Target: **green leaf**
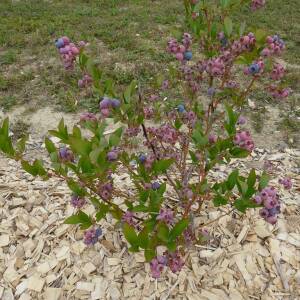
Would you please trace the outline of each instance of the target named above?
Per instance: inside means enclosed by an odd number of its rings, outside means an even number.
[[[90,71],[94,82],[99,82],[102,76],[102,71],[95,65],[92,66]]]
[[[90,200],[93,205],[96,209],[99,209],[101,207],[101,203],[100,202],[97,198],[93,197],[91,197]]]
[[[132,96],[134,91],[135,91],[137,83],[134,79],[129,86],[127,88],[124,93],[124,99],[126,104],[130,103],[131,99]]]
[[[245,193],[244,197],[248,199],[252,197],[256,192],[256,190],[253,186],[249,186],[246,193]]]
[[[33,164],[33,166],[37,172],[38,175],[40,176],[44,176],[48,173],[47,172],[43,166],[43,162],[40,160],[35,160]]]
[[[149,197],[150,191],[148,190],[143,190],[139,192],[139,197],[140,195],[139,201],[143,203],[145,203]]]
[[[142,204],[141,204],[139,205],[138,205],[132,208],[131,210],[134,212],[148,212],[149,210],[149,208]]]
[[[65,219],[64,223],[67,224],[80,224],[81,222],[81,221],[80,217],[76,214],[77,215],[73,215],[69,217],[66,219]]]
[[[243,181],[240,179],[237,180],[237,185],[240,193],[243,195],[245,195],[247,193],[248,187],[247,183]]]
[[[179,130],[181,127],[183,123],[180,121],[181,120],[177,118],[175,121],[174,125],[177,130]]]
[[[67,126],[65,126],[63,117],[59,123],[58,127],[58,131],[61,137],[61,139],[65,140],[68,139],[68,133]],[[53,132],[52,130],[51,132]]]
[[[82,223],[86,223],[91,222],[91,218],[85,213],[83,211],[79,210],[78,215],[80,219],[82,222]]]
[[[38,174],[38,170],[32,165],[28,162],[23,160],[21,162],[22,167],[25,171],[33,176],[37,176]]]
[[[214,206],[219,207],[217,206],[226,205],[228,202],[228,200],[224,197],[219,194],[215,196],[213,200]]]
[[[132,246],[128,248],[128,251],[131,252],[139,252],[139,247],[137,246]]]
[[[81,137],[81,131],[79,127],[75,125],[73,128],[73,136],[80,139]]]
[[[73,151],[78,154],[83,156],[87,155],[91,152],[92,148],[91,144],[88,140],[84,139],[77,138],[73,137],[70,137],[69,140],[70,146]]]
[[[79,59],[79,64],[81,69],[85,68],[86,65],[88,60],[88,56],[82,52],[80,52]]]
[[[213,39],[215,39],[217,35],[217,23],[213,23],[211,27],[211,31],[210,34]]]
[[[118,128],[115,132],[111,134],[109,140],[109,144],[111,147],[116,146],[118,146],[122,135],[122,132],[123,130],[121,126],[120,128]]]
[[[113,209],[110,210],[110,212],[114,218],[120,221],[122,219],[123,213],[122,211],[118,206],[114,205]]]
[[[177,246],[175,241],[169,241],[167,245],[168,250],[172,252],[174,252],[176,250]]]
[[[227,182],[227,188],[230,190],[232,190],[236,184],[236,183],[238,176],[239,172],[238,170],[234,170],[228,177]]]
[[[202,134],[200,131],[196,130],[194,130],[192,137],[193,140],[197,146],[203,147],[208,144],[209,141],[207,136],[203,135]]]
[[[244,158],[248,156],[250,152],[245,149],[237,147],[235,147],[233,148],[228,152],[234,157],[237,158]]]
[[[235,208],[243,213],[245,213],[246,209],[249,208],[253,208],[258,207],[251,199],[239,198],[241,199],[237,199],[234,203],[234,206]]]
[[[19,153],[23,153],[25,151],[26,143],[28,139],[28,135],[25,136],[18,140],[16,147]]]
[[[123,226],[123,229],[124,235],[127,241],[133,246],[138,246],[139,242],[138,237],[135,231],[134,227],[125,222]]]
[[[220,2],[221,6],[223,9],[228,7],[228,6],[230,2],[230,0],[221,0]]]
[[[173,240],[182,234],[185,229],[186,229],[189,224],[189,219],[183,219],[176,223],[175,225],[170,232],[169,237],[169,238],[171,241]]]
[[[169,230],[166,224],[164,223],[159,223],[158,228],[157,234],[158,238],[164,242],[168,242],[169,238]]]
[[[158,174],[158,173],[162,173],[166,172],[169,168],[174,162],[174,160],[172,159],[165,159],[167,160],[163,160],[155,161],[153,168],[154,171]]]
[[[92,220],[87,214],[80,210],[76,215],[73,215],[67,218],[64,222],[66,224],[81,224],[81,228],[84,229],[85,229],[89,228],[92,224]]]
[[[103,203],[100,203],[98,210],[96,214],[96,220],[99,221],[105,217],[109,210],[109,206]]]
[[[259,190],[261,190],[267,186],[269,182],[270,178],[270,176],[266,173],[264,171],[260,178],[259,183]]]
[[[56,152],[56,148],[54,144],[49,138],[45,138],[45,146],[49,154],[50,153]]]
[[[256,176],[255,169],[252,169],[249,174],[247,181],[247,183],[249,187],[253,187],[255,184],[256,180]]]
[[[239,35],[242,36],[243,36],[244,33],[246,28],[246,22],[244,21],[240,24],[239,31]]]
[[[193,162],[194,163],[198,163],[199,160],[198,159],[195,153],[196,152],[190,151],[189,151],[191,158]]]
[[[154,249],[145,249],[144,254],[146,261],[149,262],[156,256],[156,253]]]
[[[8,137],[9,135],[9,118],[5,118],[2,124],[1,133],[1,135],[5,136],[3,137]]]
[[[232,34],[233,26],[232,20],[229,17],[225,17],[224,22],[224,31],[228,37],[229,36]]]
[[[85,196],[85,192],[83,188],[76,182],[73,180],[71,179],[67,181],[67,184],[71,191],[78,196],[82,197]]]
[[[147,227],[144,227],[144,228],[138,235],[139,246],[143,249],[146,249],[147,248],[149,243],[149,239],[148,235],[149,233]]]
[[[230,105],[226,104],[225,106],[226,110],[228,116],[229,124],[233,126],[234,125],[235,125],[238,119],[238,114],[235,113]]]
[[[265,40],[268,34],[267,33],[267,32],[261,29],[257,29],[255,32],[255,37],[259,44],[264,43],[265,43]]]

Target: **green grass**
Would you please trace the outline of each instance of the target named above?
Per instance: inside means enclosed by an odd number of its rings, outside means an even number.
[[[78,107],[83,108],[96,105],[89,95],[79,93],[76,84],[79,74],[66,75],[59,60],[58,55],[53,43],[56,38],[62,35],[68,35],[73,41],[85,40],[90,43],[89,50],[109,75],[121,85],[127,84],[134,78],[138,77],[145,81],[167,66],[170,58],[165,52],[167,37],[171,35],[173,29],[184,25],[184,14],[181,0],[166,1],[134,0],[60,0],[46,1],[26,0],[13,2],[9,0],[1,0],[0,5],[0,105],[7,110],[17,104],[28,104],[36,108],[47,105],[55,105],[65,111],[75,111]],[[300,27],[299,23],[300,13],[299,0],[280,1],[276,0],[268,0],[267,8],[253,15],[243,10],[237,18],[246,20],[248,24],[264,28],[272,33],[278,33],[287,41],[288,51],[284,58],[291,64],[300,64]],[[295,88],[299,90],[300,75],[295,71],[291,71],[288,80]]]

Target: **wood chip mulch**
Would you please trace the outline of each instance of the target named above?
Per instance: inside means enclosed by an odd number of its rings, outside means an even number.
[[[283,152],[274,152],[257,149],[251,160],[246,159],[238,164],[244,170],[254,167],[261,169],[265,160],[270,161],[274,167],[272,185],[278,185],[278,178],[288,175],[293,179],[293,188],[289,191],[281,191],[281,197],[283,212],[277,225],[272,226],[263,221],[255,210],[249,210],[245,216],[225,216],[209,227],[211,238],[207,245],[197,245],[189,250],[186,256],[186,265],[179,274],[174,274],[167,269],[159,280],[151,279],[149,264],[145,263],[143,253],[132,254],[127,252],[127,244],[110,219],[102,222],[103,237],[93,248],[86,247],[82,241],[82,231],[77,227],[63,224],[65,217],[71,215],[74,211],[70,204],[70,192],[64,183],[56,178],[46,182],[35,180],[21,169],[18,164],[1,157],[0,162],[0,300],[21,300],[40,299],[51,300],[74,299],[184,299],[195,300],[290,299],[300,299],[300,176],[299,165],[300,151],[287,149]],[[227,209],[209,210],[206,213],[196,218],[195,222],[209,221],[215,219]],[[221,168],[212,173],[212,177],[223,177],[226,171]],[[92,213],[93,207],[88,206],[85,211]]]

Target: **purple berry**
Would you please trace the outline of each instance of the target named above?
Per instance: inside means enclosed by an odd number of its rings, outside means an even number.
[[[120,100],[116,99],[112,99],[111,101],[111,105],[113,108],[117,108],[121,105]]]
[[[214,134],[210,134],[208,138],[209,139],[209,143],[213,144],[216,143],[217,139],[217,136]]]
[[[99,238],[102,233],[102,232],[101,228],[96,228],[98,229],[92,228],[90,229],[85,231],[84,234],[84,240],[83,242],[88,246],[90,246],[96,244]]]
[[[158,190],[160,187],[160,183],[158,182],[153,182],[151,186],[153,190]]]
[[[262,203],[262,198],[258,195],[256,195],[254,199],[255,203],[259,205]]]
[[[65,147],[59,149],[59,156],[61,160],[61,161],[66,162],[73,162],[74,160],[74,156],[73,152],[69,149]]]
[[[286,178],[280,179],[279,178],[279,183],[283,185],[284,189],[288,190],[292,188],[292,183],[291,178],[287,177]]]
[[[207,92],[207,93],[210,97],[214,96],[215,93],[215,89],[212,87],[210,87]]]
[[[161,272],[162,272],[166,263],[166,258],[158,257],[153,259],[152,260],[150,263],[151,274],[153,278],[159,278],[161,276]]]
[[[244,116],[240,116],[237,123],[238,125],[242,125],[246,124],[246,118]]]
[[[111,107],[112,103],[111,99],[107,98],[108,97],[103,97],[103,98],[100,103],[100,105],[99,105],[101,110],[103,109],[107,109]]]
[[[166,224],[171,225],[174,223],[174,214],[172,210],[170,209],[161,209],[159,213],[159,214],[156,219],[162,221],[164,221]]]
[[[107,153],[107,157],[108,161],[113,162],[111,161],[116,161],[118,158],[118,152],[116,151],[111,151]]]
[[[81,208],[85,205],[86,201],[85,199],[75,194],[73,194],[71,198],[71,205],[76,208],[80,209]]]

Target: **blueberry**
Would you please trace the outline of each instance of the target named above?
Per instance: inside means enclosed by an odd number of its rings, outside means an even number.
[[[62,38],[58,38],[60,39],[56,40],[55,45],[57,48],[61,48],[64,47],[64,40]]]
[[[221,42],[222,47],[226,47],[228,43],[228,41],[225,37],[223,38],[222,38],[220,42]]]
[[[188,61],[192,59],[192,52],[190,51],[186,51],[184,54],[184,59]]]
[[[139,159],[140,163],[144,163],[145,162],[147,158],[145,154],[140,154]]]
[[[255,63],[251,65],[250,64],[249,71],[251,74],[255,74],[259,72],[260,68],[261,67],[257,64]]]
[[[114,108],[118,108],[120,105],[121,104],[119,100],[117,99],[112,99],[111,102],[112,107]]]
[[[112,103],[111,99],[107,98],[108,97],[103,97],[100,103],[100,109],[105,109],[109,108],[112,104]]]
[[[97,238],[98,237],[102,234],[102,232],[101,228],[97,228],[95,232]]]
[[[111,151],[107,153],[107,157],[108,161],[116,161],[118,157],[118,153],[115,151]]]
[[[153,190],[158,190],[160,187],[160,183],[158,182],[154,182],[154,184],[153,182],[151,186]]]
[[[214,96],[215,93],[215,89],[212,87],[210,87],[207,92],[209,96]]]
[[[181,105],[178,105],[177,109],[179,113],[181,113],[185,112],[185,108],[183,104],[179,104]]]

